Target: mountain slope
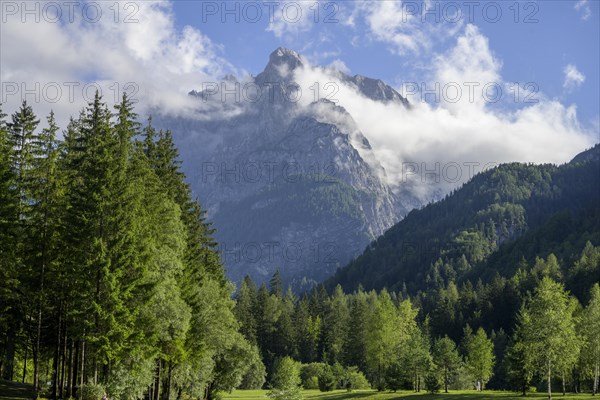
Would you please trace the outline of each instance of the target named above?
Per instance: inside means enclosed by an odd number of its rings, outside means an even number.
[[[221,83],[229,88],[253,86],[265,89],[263,95],[256,101],[235,102],[233,94],[224,99],[208,90],[190,92],[200,107],[219,109],[224,115],[216,113],[209,119],[163,117],[154,124],[172,129],[183,160],[183,168],[194,191],[199,197],[216,229],[215,237],[221,245],[221,252],[229,279],[239,282],[248,274],[257,282],[265,282],[276,270],[280,270],[284,282],[305,288],[325,279],[360,253],[368,243],[380,235],[408,211],[388,185],[385,171],[376,159],[370,145],[347,110],[326,99],[319,99],[305,107],[289,99],[290,94],[273,89],[294,87],[293,72],[305,65],[305,60],[292,50],[280,48],[272,53],[264,70],[246,82],[239,82],[232,76]],[[381,81],[357,75],[353,77],[340,73],[341,78],[371,100],[384,103],[395,102],[408,108],[408,102],[395,90]]]
[[[510,277],[516,270],[521,257],[531,260],[537,255],[554,252],[566,259],[578,254],[587,240],[598,246],[600,242],[600,223],[598,218],[600,203],[600,147],[596,146],[574,158],[570,163],[559,166],[547,165],[506,164],[480,174],[441,201],[411,212],[405,218],[368,246],[366,251],[326,282],[330,288],[340,283],[346,290],[356,289],[360,283],[365,289],[386,287],[399,290],[404,288],[413,293],[425,289],[433,279],[489,279],[497,273]]]

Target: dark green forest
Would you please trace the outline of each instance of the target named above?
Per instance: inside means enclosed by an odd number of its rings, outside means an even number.
[[[221,392],[239,388],[269,388],[273,398],[297,399],[299,387],[323,390],[372,388],[383,390],[445,391],[455,389],[506,389],[525,393],[537,390],[597,393],[600,364],[600,151],[599,145],[562,166],[507,164],[478,175],[441,201],[413,211],[365,250],[364,254],[310,292],[296,293],[283,286],[280,273],[274,274],[269,285],[256,286],[248,277],[236,288],[226,278],[213,236],[214,230],[186,182],[170,131],[154,130],[151,119],[141,124],[127,96],[111,110],[98,95],[61,132],[52,113],[42,123],[27,103],[8,117],[0,112],[0,367],[2,379],[34,384],[34,398],[97,400],[105,391],[114,399],[135,400],[216,399]],[[351,213],[352,201],[339,207]]]
[[[127,97],[111,111],[97,94],[95,100],[70,121],[62,140],[57,139],[59,131],[52,113],[42,124],[26,103],[6,120],[2,114],[0,128],[0,341],[2,379],[32,382],[50,398],[80,398],[107,389],[112,397],[125,399],[214,398],[219,390],[230,390],[258,358],[258,350],[242,337],[233,313],[232,286],[226,279],[203,211],[193,197],[180,169],[177,151],[169,131],[156,132],[150,121],[142,128]]]

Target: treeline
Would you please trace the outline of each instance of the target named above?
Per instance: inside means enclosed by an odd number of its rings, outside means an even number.
[[[526,392],[539,389],[550,390],[557,384],[562,391],[597,391],[600,356],[600,290],[598,283],[588,282],[583,304],[565,290],[560,266],[555,256],[551,255],[530,266],[523,260],[512,279],[497,278],[488,284],[466,282],[459,289],[454,281],[411,297],[405,292],[365,291],[360,287],[351,294],[345,294],[339,284],[330,296],[322,286],[298,298],[291,290],[283,291],[279,274],[274,275],[269,286],[256,287],[250,278],[244,279],[238,291],[235,312],[245,339],[259,347],[269,378],[267,383],[277,388],[283,369],[299,374],[298,382],[304,387],[325,389],[362,387],[361,373],[373,388],[422,390],[492,388]],[[600,248],[588,243],[570,270],[572,274],[592,273],[600,267]],[[293,384],[287,386],[281,398],[294,398]]]
[[[237,387],[253,364],[261,365],[257,349],[243,338],[233,312],[232,287],[225,278],[204,212],[193,198],[180,170],[177,151],[169,131],[155,131],[149,119],[144,129],[140,126],[130,100],[125,95],[112,113],[97,93],[94,100],[70,121],[61,140],[53,112],[42,125],[31,107],[25,103],[8,119],[0,112],[0,366],[2,379],[34,383],[36,398],[42,388],[48,398],[75,398],[98,399],[106,389],[112,398],[125,399],[215,398],[217,392]]]

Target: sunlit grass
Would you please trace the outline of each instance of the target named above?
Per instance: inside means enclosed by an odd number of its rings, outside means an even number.
[[[500,399],[504,400],[543,399],[547,399],[547,394],[543,393],[529,394],[525,398],[519,394],[511,392],[502,392],[486,391],[482,392],[470,391],[453,391],[448,394],[441,393],[437,394],[430,394],[423,392],[418,394],[411,391],[387,392],[379,392],[371,390],[365,391],[354,391],[350,393],[346,391],[341,390],[325,393],[315,390],[305,390],[303,394],[304,399],[337,400],[349,399],[382,400],[388,400],[418,398],[420,400],[491,400]],[[257,399],[266,399],[268,392],[263,390],[251,390],[247,391],[237,390],[230,394],[223,394],[223,399],[234,400]],[[555,393],[552,398],[568,400],[574,399],[581,400],[598,398],[587,394],[582,394],[578,395],[568,394],[563,397],[561,393]]]

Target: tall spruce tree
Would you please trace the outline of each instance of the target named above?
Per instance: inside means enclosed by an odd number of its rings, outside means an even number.
[[[331,365],[343,361],[343,351],[346,346],[348,331],[349,311],[348,309],[347,298],[339,284],[335,289],[327,308],[327,310],[323,318],[324,334],[324,351],[327,356],[326,361]]]
[[[449,386],[460,367],[462,362],[455,343],[447,336],[445,336],[434,341],[433,352],[433,359],[436,366],[441,374],[445,393],[448,393]]]
[[[8,380],[13,380],[16,337],[18,329],[22,322],[22,304],[19,293],[21,284],[20,275],[20,265],[17,257],[18,231],[19,226],[18,209],[17,175],[13,167],[14,153],[13,143],[9,134],[5,119],[6,115],[0,107],[0,283],[0,332],[2,336],[0,353],[2,358],[1,378]]]

